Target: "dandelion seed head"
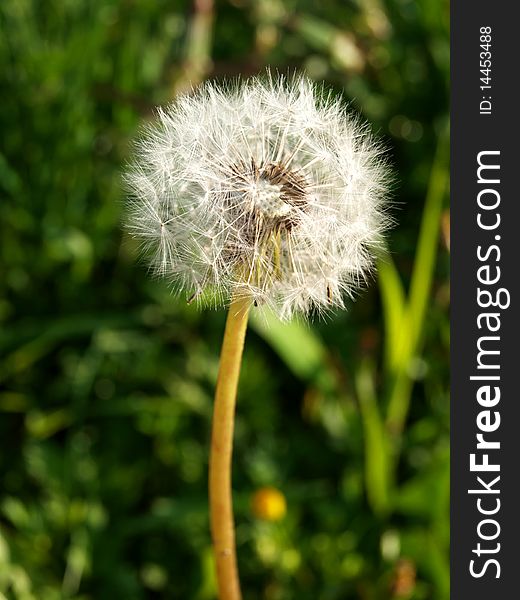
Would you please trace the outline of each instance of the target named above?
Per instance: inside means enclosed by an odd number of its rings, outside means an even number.
[[[389,222],[384,210],[389,178],[380,146],[372,139],[367,126],[347,111],[345,105],[305,77],[268,76],[220,86],[209,82],[158,111],[157,119],[146,127],[136,145],[136,157],[125,177],[130,190],[128,228],[140,241],[154,271],[191,296],[201,297],[211,288],[214,297],[227,303],[233,296],[246,295],[257,304],[268,304],[285,320],[296,314],[342,306],[366,280],[382,243],[382,235]]]

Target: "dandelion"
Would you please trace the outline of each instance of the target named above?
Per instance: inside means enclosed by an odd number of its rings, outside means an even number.
[[[272,487],[262,487],[255,491],[251,501],[251,505],[252,511],[255,517],[262,520],[275,522],[283,519],[287,511],[287,507],[286,498],[280,490]]]
[[[269,76],[220,86],[208,83],[158,112],[158,120],[146,128],[136,148],[136,159],[126,176],[130,191],[128,228],[141,241],[153,271],[167,279],[190,300],[229,305],[216,390],[210,462],[210,508],[220,599],[233,600],[240,598],[236,566],[230,471],[235,399],[248,314],[252,305],[268,306],[286,321],[296,314],[320,313],[340,306],[367,280],[388,222],[384,210],[388,173],[379,147],[364,124],[348,112],[343,102],[301,75],[290,78]]]
[[[341,100],[328,95],[303,76],[288,81],[284,78],[252,79],[241,84],[220,87],[209,83],[158,112],[158,121],[149,126],[137,146],[137,160],[126,177],[131,190],[129,226],[147,248],[153,270],[187,292],[187,297],[226,303],[237,296],[272,307],[285,320],[296,314],[342,306],[364,280],[372,265],[374,252],[381,244],[381,233],[387,222],[381,208],[387,182],[387,173],[379,148],[360,121],[348,114]]]

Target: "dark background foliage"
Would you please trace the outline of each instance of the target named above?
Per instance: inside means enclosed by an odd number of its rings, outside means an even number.
[[[388,238],[390,252],[374,282],[348,310],[322,322],[284,325],[252,319],[240,387],[235,446],[234,477],[239,562],[245,600],[447,599],[449,586],[448,289],[449,216],[447,210],[448,2],[435,0],[288,0],[111,0],[3,0],[0,6],[0,350],[0,597],[20,600],[161,598],[207,600],[215,597],[207,511],[207,455],[212,402],[225,311],[201,312],[172,295],[165,283],[151,279],[136,258],[136,246],[121,230],[124,195],[120,180],[138,126],[192,82],[258,72],[268,65],[281,71],[302,69],[344,95],[384,142],[395,173],[393,214],[397,223]],[[276,514],[251,502],[266,485],[282,493],[288,509]],[[276,494],[263,491],[267,504],[276,507]]]

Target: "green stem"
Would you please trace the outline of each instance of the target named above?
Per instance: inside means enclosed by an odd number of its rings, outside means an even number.
[[[418,354],[424,329],[430,298],[437,256],[437,246],[443,203],[448,181],[448,171],[446,167],[447,149],[447,137],[444,133],[439,139],[436,159],[432,169],[418,240],[418,246],[411,280],[408,305],[403,315],[403,322],[401,326],[401,334],[396,355],[397,367],[388,405],[387,426],[394,435],[400,436],[408,414],[413,383],[408,372],[411,359]]]

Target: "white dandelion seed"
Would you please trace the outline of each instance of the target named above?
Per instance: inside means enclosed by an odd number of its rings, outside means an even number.
[[[269,304],[284,320],[297,313],[340,307],[368,277],[388,222],[384,209],[389,177],[380,146],[372,138],[367,127],[349,113],[344,105],[303,76],[290,78],[269,76],[224,86],[208,83],[158,112],[158,121],[148,126],[137,144],[137,156],[126,177],[131,191],[129,227],[148,250],[152,268],[191,296],[200,298],[208,288],[226,304],[233,297],[247,297],[257,304]]]

